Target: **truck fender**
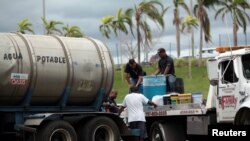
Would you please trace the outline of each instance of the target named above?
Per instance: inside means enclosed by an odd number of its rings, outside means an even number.
[[[243,102],[239,108],[239,109],[236,113],[234,121],[234,124],[238,124],[236,125],[242,124],[246,121],[243,121],[248,119],[246,119],[250,114],[250,99],[248,98],[247,100]],[[249,118],[248,120],[250,120]]]
[[[27,116],[25,121],[24,124],[26,126],[38,126],[46,119],[51,116],[55,114],[56,113],[41,113],[43,114],[39,114],[29,115],[28,118]]]

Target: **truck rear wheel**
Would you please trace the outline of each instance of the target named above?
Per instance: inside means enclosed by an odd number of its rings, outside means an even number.
[[[154,122],[151,127],[150,130],[150,140],[153,141],[167,141],[166,136],[166,128],[164,124],[158,122]]]
[[[158,122],[154,122],[151,127],[150,130],[150,140],[153,141],[185,141],[185,134],[183,128],[181,124],[169,122],[165,123]]]
[[[78,136],[79,140],[88,141],[119,141],[120,137],[120,135],[117,127],[115,123],[110,118],[104,117],[97,117],[91,120],[79,129],[78,134]]]
[[[77,136],[75,131],[73,127],[68,123],[64,121],[51,121],[44,125],[39,129],[37,133],[34,137],[30,136],[29,141],[64,141],[77,141]]]

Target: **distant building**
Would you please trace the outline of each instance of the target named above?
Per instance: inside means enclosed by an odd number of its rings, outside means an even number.
[[[216,52],[216,49],[215,51],[216,48],[205,48],[203,49],[202,50],[202,58],[212,58],[218,55],[220,53]],[[199,58],[199,52],[196,57]]]

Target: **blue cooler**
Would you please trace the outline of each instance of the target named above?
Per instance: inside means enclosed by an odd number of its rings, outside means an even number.
[[[152,100],[152,97],[156,95],[165,95],[166,93],[166,76],[164,75],[157,75],[153,76],[144,76],[143,79],[143,93],[148,99]]]

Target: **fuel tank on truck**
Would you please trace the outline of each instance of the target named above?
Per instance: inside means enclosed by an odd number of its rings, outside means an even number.
[[[0,106],[18,106],[24,103],[36,106],[58,105],[64,101],[66,105],[79,106],[92,104],[99,94],[101,89],[104,89],[105,94],[108,94],[112,88],[114,76],[113,60],[107,47],[99,41],[91,38],[79,38],[61,37],[53,35],[49,36],[45,35],[31,35],[16,33],[0,33]]]

